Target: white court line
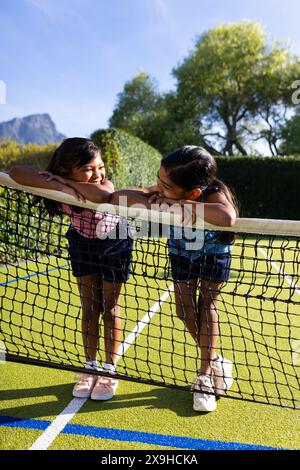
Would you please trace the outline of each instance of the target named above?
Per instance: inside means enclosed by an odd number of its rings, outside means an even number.
[[[55,419],[43,433],[34,443],[28,450],[47,450],[52,443],[55,439],[61,432],[67,424],[81,408],[85,403],[87,399],[74,398],[67,406]]]
[[[271,262],[271,264],[275,270],[281,274],[289,285],[295,289],[295,294],[296,292],[299,296],[300,294],[300,290],[295,282],[287,275],[285,273],[272,259],[268,257],[268,255],[262,248],[258,247],[259,250],[267,260]]]
[[[136,326],[121,345],[118,351],[118,358],[117,363],[121,356],[123,356],[127,350],[135,340],[136,336],[140,333],[149,322],[160,307],[161,303],[165,302],[165,301],[169,296],[174,289],[173,283],[166,292],[162,296],[159,300],[150,310]]]
[[[82,407],[88,399],[74,398],[41,435],[28,450],[47,450],[52,443],[65,427],[68,423]],[[117,363],[135,340],[138,335],[150,321],[161,305],[168,297],[174,289],[173,283],[169,288],[136,326],[121,345],[118,350],[118,356]]]

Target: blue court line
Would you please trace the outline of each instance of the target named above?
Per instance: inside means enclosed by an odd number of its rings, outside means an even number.
[[[192,438],[181,436],[176,436],[134,431],[73,424],[67,424],[65,428],[61,431],[61,434],[74,435],[117,441],[122,441],[140,443],[181,449],[198,450],[284,450],[279,448],[231,442],[209,440]],[[15,428],[45,431],[52,421],[33,419],[26,419],[0,416],[0,426],[11,428]]]
[[[34,273],[23,277],[17,278],[9,281],[3,282],[5,283],[0,283],[0,287],[3,286],[10,285],[8,284],[16,283],[20,281],[26,280],[33,277],[37,276],[41,274],[45,274],[59,269],[62,268],[69,266],[70,265],[66,264],[61,266]]]

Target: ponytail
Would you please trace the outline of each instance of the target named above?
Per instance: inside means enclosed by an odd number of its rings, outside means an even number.
[[[207,185],[204,191],[207,195],[211,192],[215,192],[216,188],[225,195],[226,198],[234,208],[236,213],[237,218],[239,215],[239,208],[236,196],[232,190],[223,182],[217,178],[214,177],[207,180]]]
[[[176,150],[162,159],[161,164],[166,170],[171,180],[176,185],[188,191],[199,187],[203,192],[207,193],[217,191],[212,188],[218,188],[217,190],[222,192],[235,209],[237,217],[239,213],[237,200],[234,194],[226,185],[216,177],[217,171],[217,165],[215,160],[211,154],[205,149],[201,147],[190,145],[186,145]]]

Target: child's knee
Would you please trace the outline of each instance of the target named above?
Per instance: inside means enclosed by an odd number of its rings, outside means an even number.
[[[107,305],[105,309],[104,310],[103,316],[105,321],[110,321],[115,320],[119,318],[120,309],[119,306],[115,305]]]

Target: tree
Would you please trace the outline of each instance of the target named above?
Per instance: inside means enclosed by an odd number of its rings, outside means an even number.
[[[110,127],[119,128],[124,130],[138,137],[156,148],[160,149],[161,137],[161,123],[166,115],[163,103],[163,97],[158,90],[157,82],[146,73],[142,72],[129,81],[125,83],[124,89],[118,96],[117,103],[109,122]]]
[[[197,119],[191,119],[189,113],[186,119],[186,109],[180,105],[176,91],[163,94],[159,94],[157,83],[145,73],[141,73],[125,84],[124,89],[118,96],[118,99],[112,116],[109,122],[110,127],[120,128],[136,136],[157,149],[163,154],[173,151],[176,148],[186,144],[202,145],[205,146],[214,153],[218,153],[216,150],[206,144],[199,132],[199,127]]]
[[[285,123],[281,130],[281,136],[282,140],[280,148],[280,154],[285,155],[300,155],[300,110],[299,107],[297,111],[292,118]]]
[[[208,144],[199,131],[199,124],[197,116],[191,116],[180,102],[177,92],[175,91],[166,94],[164,98],[164,103],[165,115],[160,127],[161,136],[160,145],[160,151],[164,154],[170,153],[175,149],[184,145],[198,145],[204,147],[214,155],[221,155],[213,146]]]
[[[244,21],[234,24],[221,25],[203,34],[197,41],[194,49],[190,54],[173,72],[178,82],[177,91],[179,101],[187,119],[198,120],[199,131],[204,139],[210,139],[213,145],[218,145],[222,153],[231,155],[236,152],[246,155],[247,151],[245,143],[250,134],[253,139],[267,139],[272,153],[278,151],[277,144],[278,130],[283,121],[281,117],[277,123],[278,111],[282,112],[282,104],[288,106],[288,101],[291,97],[290,86],[294,78],[299,77],[299,61],[293,58],[283,47],[276,43],[269,47],[266,34],[260,24],[248,21]],[[259,131],[253,135],[253,120],[258,124]]]
[[[257,131],[255,140],[263,139],[267,142],[270,152],[273,156],[278,156],[281,152],[280,147],[282,136],[282,131],[285,127],[292,110],[294,107],[292,100],[293,92],[292,85],[296,77],[300,77],[300,63],[299,58],[292,57],[286,49],[275,49],[269,53],[267,80],[263,76],[261,80],[261,85],[257,90],[257,115],[261,122],[262,126],[261,131]]]

